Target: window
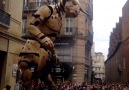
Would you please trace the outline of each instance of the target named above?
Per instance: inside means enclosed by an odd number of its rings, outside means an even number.
[[[41,0],[36,0],[36,7],[40,7],[41,5]]]
[[[0,7],[2,10],[5,10],[5,6],[6,2],[5,0],[1,0],[3,1],[0,0]]]
[[[85,54],[88,59],[86,60],[89,60],[90,56],[90,50],[88,46],[87,47],[87,42],[85,45]],[[96,61],[93,62],[96,64]]]
[[[23,21],[22,30],[22,34],[26,34],[27,32],[27,16],[23,16]]]
[[[55,1],[54,0],[49,0],[50,5],[54,5],[55,3],[55,2],[56,1],[56,2],[57,4],[58,0],[55,0]]]
[[[60,47],[56,47],[56,51],[59,58],[59,60],[61,60],[63,62],[72,62],[71,55],[71,47],[66,46],[62,46]]]
[[[24,0],[24,5],[27,6],[27,0]]]
[[[96,69],[95,71],[97,71],[97,66]]]
[[[65,32],[66,35],[72,35],[73,29],[73,18],[66,18],[65,25],[66,25]]]
[[[29,7],[29,5],[28,0],[24,0],[24,9],[28,9]]]

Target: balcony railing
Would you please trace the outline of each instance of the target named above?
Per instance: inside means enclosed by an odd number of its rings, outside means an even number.
[[[0,26],[1,24],[8,27],[10,26],[10,14],[9,14],[4,11],[0,9]]]
[[[64,27],[62,31],[61,31],[59,36],[73,36],[77,35],[77,27]]]
[[[49,4],[46,2],[28,2],[30,3],[25,3],[24,6],[24,10],[33,10],[37,9],[42,6],[45,5]]]
[[[86,66],[90,66],[91,64],[90,63],[91,61],[87,59],[86,61],[85,59],[85,64]]]
[[[90,43],[93,43],[93,36],[89,31],[88,34],[87,38]]]

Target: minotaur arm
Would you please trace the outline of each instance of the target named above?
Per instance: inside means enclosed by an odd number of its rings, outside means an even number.
[[[46,35],[42,32],[41,31],[38,27],[41,23],[45,22],[45,18],[49,17],[51,14],[52,13],[49,7],[47,6],[42,6],[42,8],[41,6],[35,14],[34,13],[32,19],[30,20],[30,24],[28,26],[28,31],[31,35],[35,36],[36,39],[41,42],[42,45],[46,47],[50,50],[52,54],[55,54],[54,46],[52,40],[51,42],[50,38],[46,37]]]

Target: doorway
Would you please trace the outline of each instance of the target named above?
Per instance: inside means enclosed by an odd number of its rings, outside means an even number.
[[[0,51],[0,87],[1,89],[2,82],[2,78],[5,78],[1,76],[3,76],[3,73],[4,69],[3,71],[4,67],[3,69],[4,65],[4,64],[6,56],[7,53],[3,51]]]

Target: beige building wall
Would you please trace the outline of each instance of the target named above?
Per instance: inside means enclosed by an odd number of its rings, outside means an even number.
[[[87,16],[81,12],[80,12],[77,18],[75,19],[77,19],[77,23],[75,24],[77,24],[78,32],[78,36],[75,40],[75,45],[73,47],[73,62],[75,66],[75,70],[74,75],[75,73],[76,77],[73,77],[75,82],[76,83],[80,83],[84,82],[88,84],[92,83],[91,82],[91,57],[90,59],[91,55],[91,48],[90,48],[91,46],[88,47],[89,49],[89,53],[86,48],[88,45],[90,41],[87,41],[89,40],[85,37],[88,37],[88,32],[90,32],[93,36],[92,21],[90,21],[88,16]],[[92,0],[80,0],[80,1],[82,8],[85,8],[83,9],[88,10],[87,8],[89,7],[87,6],[92,4]],[[85,54],[88,53],[88,56]]]
[[[104,58],[103,53],[99,52],[95,54],[96,57],[93,61],[93,70],[95,74],[96,79],[97,78],[100,78],[101,80],[105,79],[105,67],[104,60],[105,62]]]
[[[8,5],[9,9],[8,12],[10,13],[11,17],[10,27],[8,31],[10,33],[16,36],[21,37],[22,33],[22,19],[23,5],[23,0],[8,0]]]
[[[77,39],[76,42],[76,44],[73,48],[73,59],[72,57],[73,61],[73,62],[75,66],[75,70],[74,74],[78,75],[76,76],[78,77],[73,77],[73,78],[75,82],[76,83],[80,83],[84,81],[85,66],[85,41],[80,39]]]
[[[4,23],[0,24],[0,56],[2,56],[4,55],[4,59],[3,56],[2,59],[0,62],[1,66],[0,70],[2,71],[0,74],[1,74],[0,81],[0,90],[6,85],[8,84],[11,85],[11,90],[14,90],[15,82],[16,78],[12,73],[13,69],[13,65],[18,63],[18,56],[21,49],[25,41],[26,40],[24,40],[20,38],[22,34],[22,16],[23,0],[5,0],[5,6],[4,11],[9,14],[10,14],[10,25],[4,25]],[[2,18],[1,15],[0,18]]]

